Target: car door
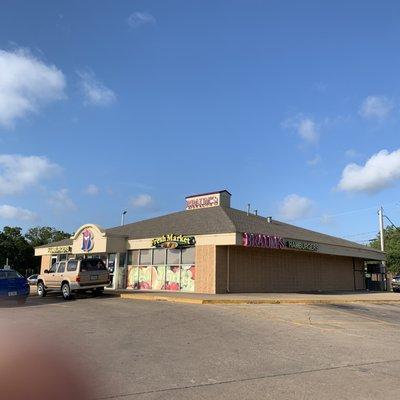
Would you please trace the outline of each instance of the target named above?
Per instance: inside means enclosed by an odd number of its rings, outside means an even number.
[[[61,261],[58,263],[58,267],[56,272],[54,275],[54,287],[61,288],[61,284],[64,278],[64,275],[66,263],[65,261]]]
[[[55,264],[54,262],[49,270],[49,271],[45,276],[45,283],[46,287],[53,288],[55,287],[56,283],[56,277],[55,277],[58,265],[58,264],[56,261]]]

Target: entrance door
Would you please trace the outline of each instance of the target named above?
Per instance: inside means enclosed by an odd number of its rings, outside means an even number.
[[[116,253],[111,253],[108,255],[107,266],[110,276],[110,284],[106,287],[110,288],[114,288],[114,284],[115,284],[114,280],[116,265]]]

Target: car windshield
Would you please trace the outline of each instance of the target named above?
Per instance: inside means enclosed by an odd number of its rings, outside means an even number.
[[[81,261],[81,266],[80,270],[83,272],[84,271],[95,271],[106,270],[106,267],[104,263],[101,259],[85,259]]]

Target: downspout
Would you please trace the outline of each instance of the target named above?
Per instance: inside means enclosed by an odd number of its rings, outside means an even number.
[[[352,260],[353,266],[353,277],[354,287],[354,291],[356,291],[356,284],[355,269],[355,260],[353,256]]]
[[[227,293],[230,293],[230,247],[228,244],[227,249],[227,280],[226,284],[227,290],[226,288]]]

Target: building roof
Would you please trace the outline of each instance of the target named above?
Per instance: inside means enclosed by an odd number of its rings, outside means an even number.
[[[228,207],[217,206],[200,209],[182,211],[163,216],[133,223],[127,225],[106,230],[107,234],[125,235],[132,239],[142,239],[160,236],[166,233],[177,233],[187,235],[189,234],[196,235],[230,233],[236,232],[241,233],[245,232],[279,236],[286,238],[321,243],[371,251],[380,253],[379,251],[357,243],[336,237],[313,231],[292,225],[275,220],[268,222],[267,218]]]
[[[62,240],[50,243],[51,244],[45,244],[40,246],[36,246],[36,248],[45,248],[50,247],[67,246],[72,246],[73,239],[67,238]]]
[[[230,195],[232,194],[227,190],[225,189],[222,190],[216,191],[203,193],[191,195],[185,197],[185,199],[188,199],[194,197],[198,197],[210,195],[214,194],[218,194],[226,192],[227,193]]]
[[[377,254],[383,254],[379,251],[354,242],[295,226],[275,220],[268,222],[267,218],[228,207],[216,206],[201,209],[180,211],[162,216],[111,228],[105,230],[107,236],[125,236],[129,239],[144,239],[157,237],[167,233],[173,233],[187,235],[198,235],[246,232],[277,236],[289,239],[294,239],[350,248],[367,251]],[[50,247],[68,245],[72,245],[72,238],[63,240],[38,247]]]

